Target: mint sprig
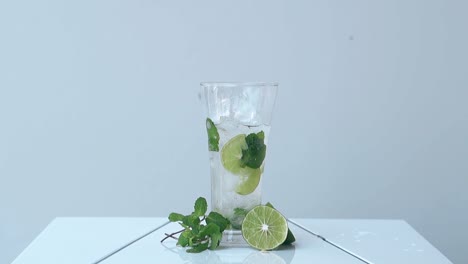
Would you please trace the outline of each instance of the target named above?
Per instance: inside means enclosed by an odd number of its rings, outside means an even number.
[[[168,218],[170,222],[178,222],[183,228],[182,230],[169,234],[165,233],[166,237],[161,240],[161,243],[169,237],[177,240],[177,245],[184,247],[189,247],[186,252],[193,253],[198,253],[208,249],[214,250],[218,247],[222,237],[222,233],[230,224],[229,220],[224,217],[220,214],[216,212],[211,212],[207,215],[207,203],[205,198],[200,197],[195,201],[194,210],[190,215],[184,215],[177,213],[171,213]],[[178,238],[174,236],[180,234]]]
[[[256,133],[251,133],[245,137],[245,141],[246,139],[247,148],[242,150],[241,165],[243,167],[247,166],[254,169],[259,168],[262,164],[265,158],[266,154],[266,146],[264,143],[265,136],[263,131]]]

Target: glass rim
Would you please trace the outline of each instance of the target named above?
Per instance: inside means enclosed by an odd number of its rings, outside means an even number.
[[[269,87],[273,86],[276,87],[280,84],[277,82],[225,82],[210,81],[206,82],[201,82],[200,85],[204,87],[222,86],[223,87]]]

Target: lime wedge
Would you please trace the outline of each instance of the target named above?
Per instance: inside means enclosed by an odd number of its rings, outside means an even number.
[[[236,189],[236,193],[243,195],[247,195],[251,193],[255,190],[259,183],[262,172],[262,168],[252,168],[245,166],[241,160],[243,154],[243,150],[247,149],[246,137],[245,134],[240,134],[230,139],[223,147],[221,151],[221,161],[224,168],[228,171],[240,177],[240,182]]]
[[[288,225],[286,219],[276,210],[270,207],[261,205],[252,209],[246,216],[242,224],[242,234],[247,243],[253,247],[262,250],[271,250],[281,245],[286,239],[288,231]]]

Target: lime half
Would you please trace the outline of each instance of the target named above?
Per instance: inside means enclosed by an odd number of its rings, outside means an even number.
[[[246,216],[242,224],[242,234],[247,243],[253,247],[262,250],[271,250],[281,245],[286,239],[288,231],[288,225],[286,219],[276,210],[270,207],[261,205],[252,209]]]

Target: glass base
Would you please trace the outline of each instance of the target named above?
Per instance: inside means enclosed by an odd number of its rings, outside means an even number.
[[[221,243],[223,246],[232,247],[247,247],[248,245],[244,238],[243,239],[242,232],[239,230],[225,230],[223,233],[222,240],[221,238]]]

